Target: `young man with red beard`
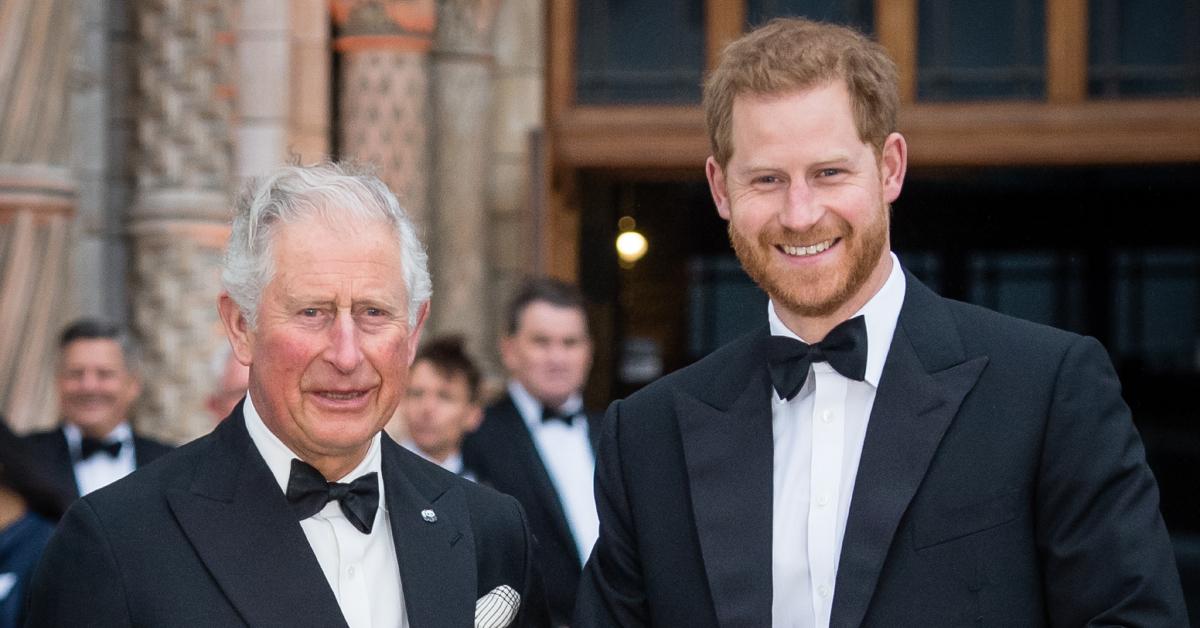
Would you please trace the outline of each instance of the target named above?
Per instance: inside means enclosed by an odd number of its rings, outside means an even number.
[[[705,106],[713,153],[705,167],[713,198],[744,268],[771,297],[761,328],[610,407],[600,439],[596,491],[601,533],[585,569],[576,612],[576,626],[942,626],[966,623],[997,626],[1186,625],[1187,620],[1169,539],[1159,513],[1157,488],[1108,357],[1097,341],[938,297],[905,271],[889,247],[890,204],[902,192],[908,148],[897,128],[896,68],[881,47],[850,29],[798,19],[776,20],[731,44],[705,87]]]

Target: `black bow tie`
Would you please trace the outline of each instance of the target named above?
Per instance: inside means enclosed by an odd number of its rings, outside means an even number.
[[[371,533],[379,499],[377,472],[373,472],[362,476],[349,483],[327,482],[322,474],[312,466],[297,459],[293,459],[286,494],[293,511],[299,520],[307,519],[322,510],[328,502],[336,500],[347,519],[355,528],[365,534]]]
[[[543,405],[541,419],[543,424],[555,421],[560,421],[566,425],[570,426],[577,413],[572,413],[564,412],[560,409],[552,409]]]
[[[837,372],[850,379],[862,381],[865,376],[867,353],[867,332],[864,318],[860,316],[843,322],[832,329],[822,341],[811,345],[789,337],[781,336],[770,336],[767,347],[769,368],[774,388],[782,399],[790,400],[796,396],[804,384],[811,364],[815,362],[828,362]]]
[[[83,437],[81,440],[81,459],[86,460],[98,453],[105,453],[111,458],[116,458],[119,454],[124,442],[120,440],[108,442],[100,439],[89,437]]]

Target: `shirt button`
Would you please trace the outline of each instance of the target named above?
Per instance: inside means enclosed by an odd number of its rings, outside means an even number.
[[[829,410],[824,410],[821,415],[821,419],[824,423],[828,423],[832,422],[833,418],[833,413]]]
[[[351,566],[347,568],[347,573],[348,577],[353,578],[356,572],[355,567]]]
[[[823,598],[828,598],[831,593],[831,588],[826,585],[820,585],[818,588],[818,594]]]
[[[828,496],[822,495],[817,498],[817,505],[820,507],[824,507],[828,505],[829,501]]]

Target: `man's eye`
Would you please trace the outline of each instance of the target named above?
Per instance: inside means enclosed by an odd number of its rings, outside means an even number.
[[[830,177],[835,176],[841,173],[842,171],[836,168],[826,168],[818,171],[817,175],[820,177]]]
[[[774,184],[779,182],[782,180],[778,177],[773,175],[764,175],[758,177],[754,179],[754,182],[760,184]]]
[[[305,308],[301,310],[301,315],[307,317],[316,317],[321,312],[316,308]]]
[[[384,315],[384,311],[378,308],[366,308],[364,311],[367,316],[373,317],[382,316]]]

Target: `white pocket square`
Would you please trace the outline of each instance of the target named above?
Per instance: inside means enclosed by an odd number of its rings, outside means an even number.
[[[508,585],[502,585],[495,588],[477,600],[476,604],[474,624],[475,628],[503,628],[510,625],[516,617],[520,604],[520,594]]]

